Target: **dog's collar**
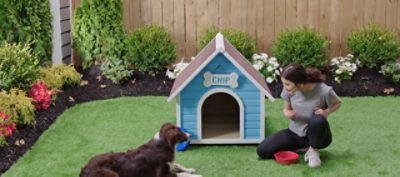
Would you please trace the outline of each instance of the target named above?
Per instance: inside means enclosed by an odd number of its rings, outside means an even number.
[[[154,138],[156,141],[160,140],[160,135],[158,131],[154,136]]]

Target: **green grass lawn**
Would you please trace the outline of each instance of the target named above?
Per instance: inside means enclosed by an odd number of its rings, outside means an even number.
[[[256,151],[256,145],[203,145],[191,146],[188,151],[176,153],[176,162],[197,169],[198,173],[206,177],[211,176],[221,177],[226,176],[244,177],[273,176],[382,176],[396,176],[400,171],[400,140],[399,136],[400,122],[400,97],[360,97],[358,98],[342,98],[343,103],[341,108],[329,117],[334,140],[332,144],[326,149],[321,151],[322,167],[315,169],[308,168],[307,164],[302,160],[297,164],[289,166],[278,165],[274,160],[259,160]],[[26,154],[4,174],[4,177],[69,177],[78,176],[81,168],[91,157],[97,154],[112,151],[125,151],[130,148],[134,148],[148,141],[164,122],[175,122],[175,103],[166,103],[166,97],[125,97],[116,99],[101,101],[96,101],[79,105],[65,111],[49,129],[40,138],[30,151]],[[267,128],[267,135],[287,127],[287,121],[282,115],[282,100],[271,102],[266,100]]]

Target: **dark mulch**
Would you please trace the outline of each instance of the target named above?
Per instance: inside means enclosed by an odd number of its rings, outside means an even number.
[[[18,127],[18,131],[11,137],[7,138],[9,145],[5,147],[0,148],[0,176],[20,157],[29,150],[39,137],[55,120],[66,109],[76,104],[93,100],[97,100],[113,98],[123,96],[143,96],[148,95],[167,96],[172,86],[173,82],[162,75],[151,76],[140,73],[134,73],[130,80],[121,85],[112,84],[110,80],[103,78],[99,78],[100,72],[96,66],[90,69],[83,71],[78,68],[78,71],[83,74],[83,80],[88,81],[88,85],[64,88],[64,91],[58,95],[55,105],[45,111],[41,110],[36,113],[36,122],[35,126]],[[383,96],[388,94],[384,93],[385,89],[393,88],[394,90],[390,95],[400,95],[400,85],[392,82],[374,70],[366,69],[360,69],[355,74],[352,80],[346,81],[339,85],[333,81],[333,77],[328,75],[326,83],[332,86],[338,95],[343,96]],[[278,97],[282,88],[282,84],[278,82],[269,85],[273,96]],[[15,145],[17,141],[21,142],[22,139],[25,143],[21,145]]]

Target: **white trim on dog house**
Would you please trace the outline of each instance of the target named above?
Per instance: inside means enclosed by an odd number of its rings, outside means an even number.
[[[203,136],[202,127],[202,107],[205,100],[210,96],[216,93],[225,93],[231,96],[235,99],[238,104],[240,110],[239,111],[239,117],[240,123],[239,130],[240,140],[244,140],[244,106],[242,101],[238,95],[232,91],[228,89],[222,88],[218,88],[210,90],[204,94],[203,95],[199,101],[198,103],[197,110],[197,128],[198,138],[199,140],[203,140],[202,134]],[[220,140],[224,140],[225,139],[217,138]],[[229,140],[231,139],[226,139]]]

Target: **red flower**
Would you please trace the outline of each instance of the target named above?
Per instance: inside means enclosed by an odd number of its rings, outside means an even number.
[[[3,125],[0,129],[2,130],[0,134],[4,135],[6,137],[11,136],[13,132],[15,129],[15,125],[14,123],[10,123],[7,125]]]
[[[35,84],[33,84],[30,91],[30,95],[33,99],[35,103],[35,107],[37,110],[44,109],[46,109],[45,110],[49,108],[51,103],[51,99],[54,94],[53,91],[49,90],[45,82],[41,80]]]
[[[4,119],[2,120],[5,121],[9,120],[10,116],[4,113],[0,112],[0,118]]]
[[[4,136],[7,137],[12,135],[13,131],[17,130],[16,129],[16,126],[14,122],[11,122],[10,117],[10,116],[1,112],[0,113],[0,118],[1,116],[2,120],[0,120],[0,136]]]

